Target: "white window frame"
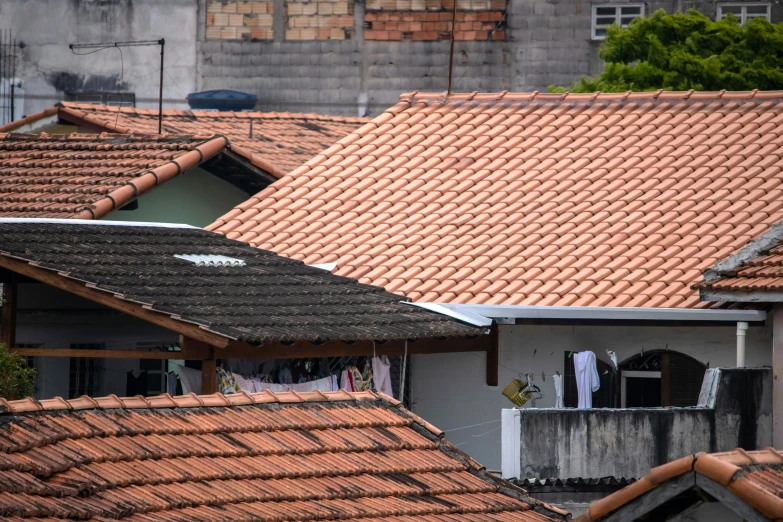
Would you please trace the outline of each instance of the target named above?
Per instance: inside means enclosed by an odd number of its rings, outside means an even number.
[[[717,5],[716,18],[717,21],[728,17],[722,13],[723,8],[730,6],[733,7],[739,7],[741,10],[739,17],[741,25],[744,25],[749,18],[747,12],[747,7],[766,7],[767,10],[766,17],[756,15],[749,17],[752,18],[764,18],[768,21],[771,21],[771,2],[755,2],[745,3],[739,2],[735,3],[729,2],[724,2]]]
[[[644,3],[609,3],[607,4],[596,4],[592,5],[591,18],[591,38],[594,40],[602,40],[606,38],[606,36],[596,34],[597,29],[609,27],[606,25],[602,24],[598,27],[597,20],[598,16],[597,11],[600,8],[615,8],[615,13],[614,18],[619,23],[621,19],[621,12],[622,8],[631,7],[640,8],[640,13],[636,16],[645,17],[645,7]],[[619,26],[622,27],[628,27],[627,23]]]
[[[621,371],[621,408],[626,408],[627,378],[654,378],[661,379],[663,374],[659,371]]]

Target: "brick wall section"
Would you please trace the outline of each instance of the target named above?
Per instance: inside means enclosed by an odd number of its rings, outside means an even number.
[[[365,16],[365,23],[367,27],[364,34],[365,40],[384,40],[388,41],[411,40],[425,41],[444,40],[450,40],[453,13],[449,12],[406,12],[393,11],[389,12],[367,12]],[[458,11],[456,15],[455,40],[460,41],[476,40],[480,41],[493,40],[505,40],[504,19],[504,13],[500,11],[490,12],[472,12]]]
[[[286,40],[343,40],[351,38],[354,24],[353,11],[353,0],[286,0],[286,27],[285,36]]]
[[[274,14],[273,1],[212,0],[208,0],[206,18],[206,38],[210,40],[258,40],[273,39],[273,18]]]

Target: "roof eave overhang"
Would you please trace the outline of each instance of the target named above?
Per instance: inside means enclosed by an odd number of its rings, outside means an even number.
[[[699,290],[701,301],[737,303],[779,303],[783,302],[783,291],[742,291],[724,290],[708,288],[703,288]]]
[[[438,303],[439,305],[459,313],[476,315],[492,319],[502,324],[507,320],[526,319],[551,320],[586,320],[609,321],[656,321],[733,322],[764,322],[767,314],[762,310],[683,309],[667,308],[584,307],[566,306],[536,306]],[[721,299],[707,299],[711,301],[724,301]],[[706,300],[702,293],[702,300]]]

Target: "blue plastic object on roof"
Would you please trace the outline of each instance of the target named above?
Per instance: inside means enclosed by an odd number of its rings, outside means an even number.
[[[259,98],[255,95],[233,90],[225,89],[218,89],[192,93],[188,94],[186,98],[191,109],[196,110],[239,111],[253,110]]]

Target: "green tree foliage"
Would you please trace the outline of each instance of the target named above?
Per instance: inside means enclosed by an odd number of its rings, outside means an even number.
[[[34,386],[36,370],[27,366],[25,359],[17,354],[8,351],[4,345],[0,344],[0,397],[10,400],[15,400],[30,396],[34,393]]]
[[[709,91],[730,90],[770,90],[783,89],[783,24],[773,24],[761,18],[751,18],[742,26],[734,16],[715,22],[697,11],[691,10],[686,14],[668,14],[659,9],[651,17],[634,19],[628,28],[610,27],[605,41],[600,50],[600,57],[606,62],[604,72],[593,79],[583,78],[569,87],[549,86],[550,92],[612,92],[664,90],[683,91],[692,89]]]

